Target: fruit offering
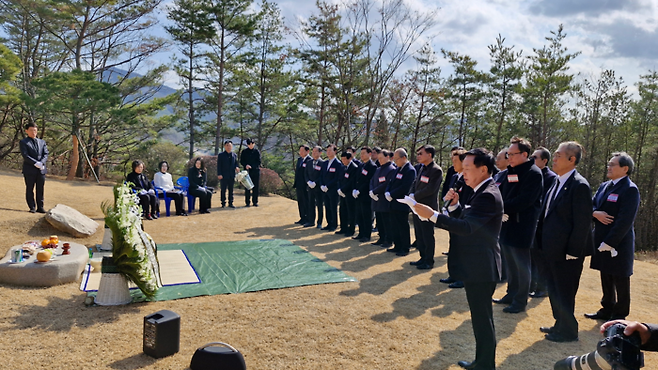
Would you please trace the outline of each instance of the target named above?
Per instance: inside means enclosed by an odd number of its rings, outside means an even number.
[[[58,236],[56,235],[51,235],[50,238],[50,244],[55,246],[56,247],[58,245],[59,241]]]
[[[43,250],[38,252],[36,257],[38,262],[46,262],[50,260],[52,256],[52,251],[49,249],[45,249]]]

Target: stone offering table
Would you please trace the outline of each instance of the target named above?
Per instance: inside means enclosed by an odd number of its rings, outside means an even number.
[[[36,253],[26,260],[19,263],[11,263],[11,252],[14,247],[10,248],[4,258],[0,259],[0,283],[2,283],[25,286],[52,286],[77,281],[89,259],[88,249],[83,245],[76,243],[67,241],[70,245],[69,255],[62,255],[62,247],[63,241],[60,242],[54,252],[54,259],[45,263],[40,263],[36,262]]]

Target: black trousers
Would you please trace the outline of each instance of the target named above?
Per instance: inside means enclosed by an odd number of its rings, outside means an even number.
[[[139,202],[142,207],[144,216],[145,215],[155,214],[158,210],[159,200],[156,194],[152,194],[148,193],[144,194],[137,194],[140,202]]]
[[[307,213],[308,217],[307,223],[316,223],[316,209],[317,211],[317,225],[321,225],[323,221],[324,216],[323,203],[323,193],[317,184],[314,189],[308,188],[308,209]]]
[[[37,173],[39,174],[24,174],[24,179],[26,187],[26,191],[25,195],[27,204],[30,209],[43,209],[44,205],[44,196],[45,174]],[[36,186],[36,202],[34,191]]]
[[[528,297],[530,291],[531,273],[531,257],[529,248],[516,248],[505,244],[501,245],[506,257],[504,268],[507,270],[507,281],[508,281],[506,298],[512,298],[512,306],[517,307],[526,308]]]
[[[470,311],[473,330],[476,342],[476,352],[475,361],[477,364],[476,369],[486,369],[495,370],[495,360],[496,342],[494,322],[493,318],[492,297],[496,287],[496,282],[468,282],[464,281],[464,286]]]
[[[345,232],[346,236],[352,236],[355,231],[355,218],[356,214],[355,203],[355,199],[349,195],[346,194],[346,197],[340,197],[340,230]]]
[[[389,213],[390,217],[390,223],[389,223],[392,235],[393,240],[395,245],[395,249],[401,252],[408,252],[410,248],[411,244],[410,239],[410,229],[409,225],[408,218],[409,211],[401,211],[393,210]]]
[[[234,198],[233,193],[235,179],[234,176],[225,176],[220,180],[221,188],[221,205],[225,207],[227,198],[226,196],[226,192],[228,189],[228,204],[233,205]]]
[[[308,216],[308,207],[309,199],[308,188],[306,184],[302,184],[296,188],[296,192],[298,209],[300,219],[303,223],[312,222]]]
[[[421,221],[418,216],[414,214],[413,219],[414,229],[416,241],[416,247],[420,254],[420,259],[425,263],[432,266],[434,265],[435,245],[435,238],[434,234],[435,224],[430,221]]]
[[[583,258],[572,260],[547,260],[547,287],[553,315],[555,319],[554,330],[559,334],[568,338],[574,338],[578,336],[578,323],[574,315],[575,305],[575,299],[578,289],[583,266]]]
[[[200,212],[208,210],[211,206],[212,195],[213,195],[211,190],[204,188],[198,188],[194,189],[190,189],[188,190],[190,194],[198,198],[199,198],[199,208]]]
[[[253,169],[247,170],[252,181],[255,186],[250,190],[245,189],[245,204],[249,206],[252,199],[255,206],[258,204],[259,191],[260,173],[260,169],[251,168]]]
[[[530,249],[531,259],[531,281],[530,292],[546,292],[546,272],[545,263],[542,250],[534,247]]]
[[[393,242],[390,229],[389,222],[389,212],[384,212],[376,211],[375,214],[376,221],[379,238],[384,244],[392,244]]]
[[[630,292],[630,277],[609,274],[600,272],[603,295],[601,302],[602,307],[599,311],[602,315],[609,316],[613,319],[624,319],[630,314],[630,303],[631,299]]]
[[[338,227],[338,201],[339,196],[337,192],[337,188],[329,188],[327,192],[322,194],[324,194],[324,200],[325,210],[327,222],[327,228],[334,229]]]
[[[176,215],[179,215],[185,212],[184,203],[183,204],[184,199],[184,195],[182,193],[176,192],[167,192],[167,197],[171,198],[174,202],[176,211]]]
[[[356,200],[356,204],[355,208],[356,212],[356,222],[359,227],[359,231],[358,236],[364,238],[370,238],[372,233],[372,216],[371,203],[370,198],[366,195],[360,194]],[[360,198],[365,196],[368,199],[361,200]]]

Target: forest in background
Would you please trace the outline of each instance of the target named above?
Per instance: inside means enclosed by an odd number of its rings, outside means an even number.
[[[527,137],[535,147],[544,146],[553,152],[561,141],[575,140],[583,144],[586,153],[578,168],[595,190],[605,178],[605,166],[614,151],[627,151],[637,163],[632,179],[640,189],[642,202],[636,225],[638,250],[658,250],[656,182],[658,178],[658,71],[648,70],[635,85],[638,94],[630,94],[625,81],[611,70],[588,76],[574,74],[569,65],[580,53],[563,46],[567,33],[560,24],[546,36],[542,48],[519,50],[498,33],[488,47],[491,68],[484,70],[468,55],[427,43],[441,10],[418,13],[403,0],[345,0],[340,3],[317,1],[314,13],[294,29],[285,23],[276,2],[243,0],[175,0],[167,9],[166,37],[156,37],[153,31],[163,0],[0,0],[0,17],[3,37],[0,41],[0,164],[10,168],[20,168],[18,141],[24,137],[23,125],[35,121],[50,149],[49,171],[71,178],[121,178],[134,158],[144,159],[152,173],[158,160],[168,159],[175,175],[182,175],[188,159],[201,154],[218,154],[225,139],[233,138],[239,151],[245,138],[252,137],[263,154],[263,165],[279,174],[284,183],[279,192],[290,196],[295,156],[300,144],[406,147],[412,155],[424,143],[437,147],[437,163],[449,167],[449,148],[458,145],[468,148],[485,147],[495,152],[506,146],[513,135]],[[182,88],[173,94],[162,95],[163,77],[168,70],[178,74]],[[175,52],[173,60],[153,62],[153,56],[167,49]],[[165,133],[178,132],[183,140],[174,144],[161,138]],[[437,65],[441,57],[452,66],[447,74]]]

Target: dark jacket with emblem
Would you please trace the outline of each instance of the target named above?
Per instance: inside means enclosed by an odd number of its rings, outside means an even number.
[[[350,161],[349,165],[344,167],[342,176],[339,181],[339,189],[348,197],[352,197],[351,193],[355,189],[356,175],[358,170],[358,166],[352,161]]]
[[[234,178],[236,173],[235,171],[239,166],[236,152],[228,152],[224,151],[218,155],[217,160],[217,174],[223,176],[223,178],[229,180]]]
[[[501,178],[499,187],[504,203],[504,213],[509,216],[508,221],[504,222],[501,229],[500,238],[501,244],[517,248],[530,248],[533,243],[539,216],[542,206],[543,182],[543,176],[540,169],[531,161],[527,161],[517,166],[507,168],[507,174]]]
[[[395,199],[403,199],[410,191],[416,176],[416,171],[409,161],[403,167],[398,168],[387,187],[385,192],[389,192],[393,200],[389,204],[392,211],[410,212],[410,209],[408,205],[399,202]]]
[[[299,187],[303,188],[306,186],[306,182],[305,178],[306,174],[307,166],[309,166],[309,163],[312,163],[312,158],[309,156],[303,157],[298,158],[295,169],[295,176],[293,185],[293,189]]]
[[[439,165],[432,161],[428,166],[420,166],[417,170],[418,172],[411,191],[414,195],[415,200],[419,203],[430,206],[434,210],[438,210],[438,197],[443,175],[443,171]]]
[[[47,170],[46,166],[49,152],[45,141],[38,138],[33,139],[29,137],[26,137],[19,142],[19,146],[23,159],[22,173],[28,175],[46,174]],[[33,165],[38,162],[43,163],[43,168],[41,170]]]
[[[370,189],[370,181],[373,177],[377,168],[373,161],[369,160],[360,165],[356,174],[355,187],[360,193],[356,200],[359,202],[367,202],[372,201],[368,194]]]
[[[322,165],[322,171],[321,177],[320,184],[328,187],[330,192],[336,193],[339,185],[338,182],[341,177],[344,176],[343,170],[345,166],[341,163],[340,159],[336,157],[330,165],[329,164],[330,160],[328,158]]]
[[[388,162],[388,163],[381,165],[376,171],[370,183],[370,189],[374,194],[378,196],[379,201],[372,200],[371,206],[373,211],[378,212],[388,212],[390,209],[390,204],[386,199],[384,194],[389,183],[396,173],[397,168],[393,162]]]
[[[316,183],[315,189],[320,189],[321,184],[322,170],[325,161],[319,158],[314,166],[312,157],[306,166],[305,177],[305,182],[311,181]]]
[[[594,218],[593,242],[595,250],[591,260],[590,267],[608,274],[626,276],[631,276],[633,272],[635,238],[634,231],[634,222],[640,203],[640,196],[637,186],[626,176],[620,180],[606,192],[606,187],[611,181],[604,182],[599,188],[592,201],[594,211],[603,211],[615,218],[611,224],[605,225]],[[598,248],[602,242],[614,248],[619,254],[613,258],[610,251],[600,252]]]

